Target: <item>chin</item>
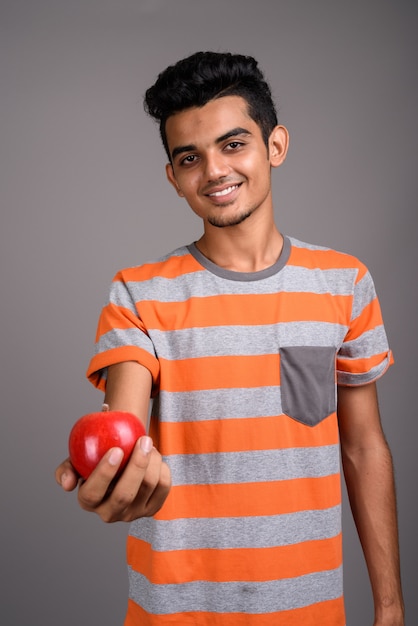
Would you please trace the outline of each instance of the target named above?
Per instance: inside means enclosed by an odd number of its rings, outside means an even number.
[[[228,217],[229,216],[209,216],[208,221],[212,226],[220,228],[235,226],[240,224],[252,215],[253,210],[249,210],[242,214]]]

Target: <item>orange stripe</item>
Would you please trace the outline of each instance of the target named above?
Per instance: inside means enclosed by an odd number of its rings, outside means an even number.
[[[278,322],[315,321],[337,323],[348,323],[351,312],[352,296],[332,296],[331,294],[293,293],[282,292],[278,294],[230,295],[212,296],[201,298],[192,298],[183,302],[169,302],[141,301],[139,305],[142,322],[137,314],[126,308],[110,303],[103,308],[99,323],[96,340],[101,335],[115,328],[126,329],[137,327],[145,331],[145,321],[147,329],[171,330],[196,327],[209,327],[231,325],[260,325],[273,324]],[[369,312],[365,309],[366,321],[371,320],[381,323],[380,309],[376,299],[372,304],[376,309]]]
[[[151,545],[133,537],[128,537],[128,563],[132,568],[145,576],[154,584],[177,584],[200,580],[215,582],[244,581],[253,582],[297,577],[325,570],[334,570],[342,565],[341,535],[332,538],[279,547],[218,550],[213,549],[180,550],[152,553]]]
[[[188,327],[208,327],[230,325],[255,325],[272,324],[277,322],[318,321],[348,324],[351,312],[352,296],[324,294],[279,292],[274,294],[230,295],[209,296],[200,298],[191,298],[183,302],[169,302],[141,301],[140,306],[141,315],[148,329],[172,330]]]
[[[194,391],[205,389],[244,388],[271,386],[280,384],[279,365],[279,355],[275,354],[267,355],[239,356],[224,356],[204,357],[172,361],[160,358],[161,378],[161,390],[173,392]]]
[[[363,263],[351,255],[333,250],[310,250],[307,248],[300,248],[292,246],[288,264],[298,266],[305,267],[309,269],[351,269],[358,270],[359,274],[356,283],[366,274],[367,269]]]
[[[309,625],[332,626],[344,626],[345,620],[344,601],[342,597],[338,599],[321,602],[307,607],[274,613],[263,614],[223,613],[191,612],[179,614],[157,615],[149,615],[130,599],[128,603],[128,612],[124,626],[174,626],[180,624],[184,626],[229,626],[304,626]]]
[[[137,314],[126,308],[118,306],[112,303],[108,303],[102,310],[101,316],[100,316],[97,330],[96,341],[104,334],[115,329],[125,329],[138,328],[146,333],[146,329],[143,323],[140,319]]]
[[[286,514],[306,510],[326,509],[340,504],[340,479],[339,474],[317,478],[304,478],[280,481],[232,484],[173,486],[162,508],[154,517],[160,520],[166,520],[182,518],[231,517],[252,516]]]
[[[346,372],[356,374],[361,374],[369,372],[372,368],[382,363],[388,356],[388,352],[385,352],[368,358],[362,359],[340,359],[338,362],[338,370],[342,372]]]
[[[368,331],[378,326],[382,325],[382,317],[380,305],[376,297],[367,305],[365,307],[358,317],[353,322],[351,328],[347,334],[346,341],[353,340],[359,337],[366,331]]]
[[[188,254],[181,256],[172,256],[166,261],[146,263],[137,267],[127,268],[118,273],[114,278],[114,282],[122,279],[122,282],[137,281],[145,281],[156,277],[173,278],[186,274],[204,270],[203,267],[196,261],[192,255]]]
[[[163,422],[156,424],[152,421],[152,432],[159,429],[159,449],[162,454],[201,454],[216,452],[229,452],[249,450],[266,450],[305,447],[311,447],[337,444],[339,440],[337,422],[335,416],[324,420],[314,428],[308,428],[304,425],[284,415],[270,417],[226,419],[179,423]],[[169,450],[165,450],[165,441],[169,441]]]

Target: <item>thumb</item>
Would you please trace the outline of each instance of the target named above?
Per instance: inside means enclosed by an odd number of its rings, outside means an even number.
[[[68,458],[65,461],[60,464],[57,468],[55,472],[55,478],[57,483],[66,491],[71,491],[75,489],[78,483],[79,478]]]

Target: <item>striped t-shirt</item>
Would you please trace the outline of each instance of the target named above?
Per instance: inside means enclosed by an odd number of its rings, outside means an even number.
[[[362,385],[380,377],[392,361],[371,276],[363,264],[353,257],[286,237],[281,257],[271,268],[248,274],[221,269],[204,257],[192,243],[156,261],[118,272],[99,321],[96,349],[88,370],[89,379],[100,389],[105,389],[107,366],[118,362],[135,360],[147,367],[152,374],[154,399],[149,432],[172,471],[173,486],[165,503],[156,516],[132,522],[128,539],[129,599],[125,626],[297,626],[341,626],[345,624],[342,579],[340,460],[336,405],[337,385]]]

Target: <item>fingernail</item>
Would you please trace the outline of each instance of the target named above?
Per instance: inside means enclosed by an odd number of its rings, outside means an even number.
[[[143,436],[140,441],[140,447],[142,451],[145,454],[149,454],[151,451],[153,447],[153,442],[151,438],[147,436]]]
[[[64,472],[61,477],[60,482],[61,486],[64,487],[65,487],[65,485],[67,478],[67,473]]]
[[[121,461],[124,453],[122,449],[118,448],[114,448],[111,452],[108,458],[108,460],[109,464],[114,466],[118,465]]]

